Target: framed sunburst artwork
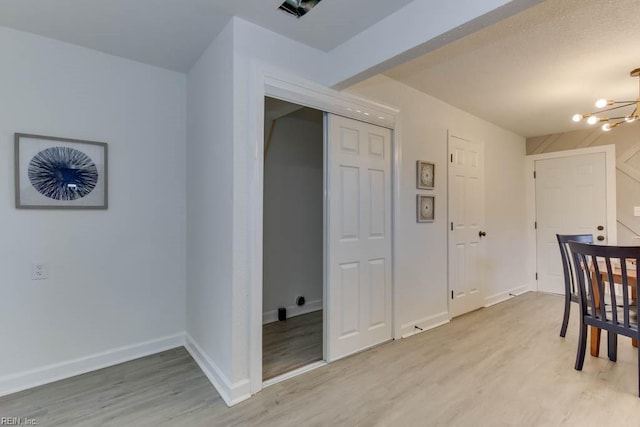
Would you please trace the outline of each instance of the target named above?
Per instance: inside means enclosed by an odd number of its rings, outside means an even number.
[[[107,144],[102,142],[89,141],[29,134],[16,133],[14,141],[15,157],[15,201],[17,209],[108,209],[108,163]]]
[[[434,189],[435,175],[435,164],[431,162],[423,161],[417,161],[417,178],[416,176],[417,181],[416,185],[418,189],[426,189],[430,190]]]
[[[435,196],[430,196],[422,195],[418,194],[416,201],[416,208],[417,222],[434,222]]]

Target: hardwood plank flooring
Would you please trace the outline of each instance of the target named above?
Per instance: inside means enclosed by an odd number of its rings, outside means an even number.
[[[607,361],[605,342],[599,359],[587,355],[583,372],[573,370],[577,341],[577,310],[573,310],[566,338],[559,338],[563,302],[560,296],[529,293],[500,304],[459,317],[447,325],[401,340],[386,344],[269,387],[243,403],[228,409],[184,349],[177,349],[1,398],[0,416],[35,417],[40,426],[412,426],[583,426],[600,425],[637,426],[640,412],[636,353],[628,339],[619,338],[618,363]]]
[[[323,359],[322,310],[306,314],[289,318],[285,321],[280,321],[267,324],[263,326],[263,381]]]

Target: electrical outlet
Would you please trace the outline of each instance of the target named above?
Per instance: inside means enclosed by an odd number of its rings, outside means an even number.
[[[634,216],[636,217],[640,217],[640,206],[635,206],[634,209]]]
[[[45,263],[32,263],[31,268],[31,279],[34,280],[41,280],[48,279],[48,265]]]

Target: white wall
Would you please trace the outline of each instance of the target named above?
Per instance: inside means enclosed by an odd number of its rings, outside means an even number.
[[[264,207],[263,316],[266,321],[277,321],[277,308],[287,307],[289,316],[322,308],[323,286],[323,113],[317,110],[305,108],[276,120],[265,163],[264,184]],[[296,307],[296,296],[305,296],[306,306]]]
[[[256,204],[262,203],[262,192],[254,192],[252,185],[262,173],[262,159],[256,166],[257,152],[262,148],[263,134],[262,124],[264,91],[257,86],[265,66],[292,70],[297,74],[308,72],[321,73],[321,52],[237,18],[232,18],[188,73],[188,135],[187,139],[188,177],[188,232],[187,319],[188,348],[228,404],[234,404],[250,396],[249,369],[250,304],[254,297],[262,306],[262,295],[251,295],[248,288],[258,273],[252,267],[252,262],[257,259],[257,250],[250,242],[263,232],[253,228],[251,220]]]
[[[186,128],[186,76],[29,34],[0,28],[0,49],[3,65],[0,69],[0,220],[3,229],[0,244],[0,299],[3,307],[0,311],[0,393],[21,388],[180,344],[185,322],[186,176],[185,148]],[[93,211],[16,210],[14,206],[14,171],[13,132],[22,132],[107,142],[109,146],[109,210]],[[30,281],[30,263],[35,261],[49,263],[49,280]]]
[[[249,395],[250,364],[250,301],[263,298],[250,290],[257,277],[255,233],[250,211],[263,197],[255,184],[262,171],[257,152],[263,137],[259,119],[263,94],[260,78],[268,68],[332,86],[406,53],[410,56],[439,36],[437,32],[458,27],[464,21],[506,3],[502,0],[492,0],[488,7],[469,8],[470,14],[446,13],[437,16],[445,25],[432,33],[422,20],[412,20],[410,33],[404,19],[393,19],[373,32],[375,41],[363,36],[330,54],[304,46],[235,17],[188,74],[188,124],[186,119],[185,76],[11,30],[0,29],[0,48],[5,66],[0,69],[0,139],[0,156],[5,178],[0,183],[0,220],[7,231],[0,247],[0,268],[3,272],[0,298],[8,307],[0,312],[2,340],[12,345],[0,355],[0,385],[7,375],[53,363],[62,377],[66,360],[82,357],[85,369],[97,366],[90,355],[102,351],[100,364],[112,363],[111,349],[125,345],[117,354],[124,358],[177,343],[174,338],[162,339],[185,330],[185,276],[188,282],[186,331],[192,336],[189,347],[228,402],[236,402]],[[17,211],[13,208],[12,133],[18,131],[109,142],[110,146],[110,208],[106,211],[81,212]],[[30,261],[49,262],[51,279],[35,283],[27,279]],[[422,287],[414,293],[437,309],[443,305]],[[511,1],[510,13],[540,0]],[[384,49],[371,51],[370,45],[385,42]],[[188,149],[184,148],[187,129]]]
[[[400,108],[400,120],[396,138],[401,144],[399,215],[396,219],[395,262],[395,309],[399,320],[396,331],[404,336],[415,332],[415,325],[424,329],[448,320],[447,275],[447,130],[451,130],[457,135],[485,142],[486,224],[487,237],[485,243],[489,262],[488,269],[486,295],[488,305],[506,298],[509,292],[520,292],[526,288],[524,239],[525,235],[525,142],[523,138],[453,107],[441,101],[384,76],[378,76],[352,87],[347,91]],[[417,159],[436,162],[435,190],[436,202],[435,221],[431,223],[416,223],[415,204],[416,190],[415,165]]]
[[[225,399],[229,400],[234,385],[229,377],[232,367],[232,308],[233,205],[233,25],[231,21],[190,70],[188,78],[187,187],[188,236],[187,259],[187,331],[192,349],[188,347]]]

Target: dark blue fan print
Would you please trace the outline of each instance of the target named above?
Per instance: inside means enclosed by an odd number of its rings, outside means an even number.
[[[28,176],[31,183],[38,192],[49,198],[64,201],[79,199],[89,194],[96,186],[99,174],[96,166],[89,156],[78,150],[68,147],[52,147],[43,150],[36,154],[31,160],[28,167]]]

